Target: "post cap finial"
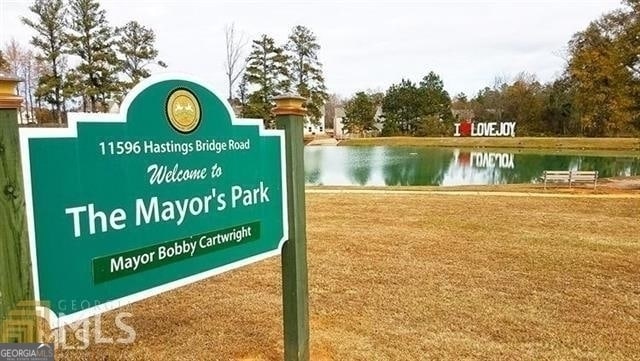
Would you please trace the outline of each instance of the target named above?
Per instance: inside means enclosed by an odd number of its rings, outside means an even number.
[[[0,109],[11,109],[20,108],[22,101],[22,97],[19,96],[17,90],[17,84],[22,80],[12,75],[0,72]]]
[[[276,105],[273,109],[274,115],[298,115],[303,116],[306,114],[306,110],[303,105],[306,100],[305,98],[298,95],[289,93],[278,96],[274,98]]]

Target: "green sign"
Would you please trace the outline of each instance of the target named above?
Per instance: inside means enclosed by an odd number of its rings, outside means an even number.
[[[98,114],[74,113],[68,115],[69,128],[23,128],[20,133],[35,295],[37,300],[49,301],[51,314],[61,323],[73,322],[279,253],[288,232],[284,148],[284,132],[280,130],[264,130],[261,120],[236,119],[227,103],[202,84],[182,78],[163,76],[149,79],[138,86],[124,100],[119,114]]]

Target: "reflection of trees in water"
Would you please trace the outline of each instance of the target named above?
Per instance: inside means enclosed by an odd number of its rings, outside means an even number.
[[[442,184],[444,176],[454,159],[453,150],[447,149],[427,149],[429,150],[406,148],[394,148],[385,148],[383,171],[385,184],[389,186],[398,185],[438,185]]]
[[[584,156],[586,157],[581,157],[579,170],[597,170],[599,173],[599,177],[610,177],[628,175],[633,176],[640,175],[640,159],[636,158],[596,157],[592,156]]]
[[[318,184],[320,179],[321,172],[322,154],[323,149],[320,147],[314,147],[315,149],[306,146],[304,151],[305,157],[305,183],[312,184]]]
[[[539,180],[545,170],[567,170],[571,169],[574,162],[573,157],[557,155],[523,154],[515,154],[514,155],[514,168],[508,169],[497,169],[496,172],[497,183],[529,183],[535,180]]]
[[[599,177],[610,177],[622,175],[640,175],[640,159],[636,158],[626,158],[586,156],[551,155],[529,154],[514,154],[514,168],[494,169],[494,183],[528,183],[541,178],[545,170],[597,170],[599,173]]]
[[[350,147],[346,149],[347,155],[347,160],[349,161],[348,174],[350,180],[356,184],[363,186],[367,184],[370,178],[373,159],[373,153],[375,148],[371,147]]]

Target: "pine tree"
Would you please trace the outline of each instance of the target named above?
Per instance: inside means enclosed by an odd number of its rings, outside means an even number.
[[[409,80],[404,79],[398,84],[392,85],[387,91],[382,102],[382,108],[385,120],[383,131],[384,135],[404,134],[409,135],[443,135],[448,125],[453,122],[453,116],[451,110],[451,100],[448,93],[444,89],[444,84],[440,77],[434,72],[429,72],[421,81],[418,86]]]
[[[449,94],[444,88],[444,84],[440,77],[435,72],[431,71],[424,77],[420,83],[420,88],[422,108],[422,116],[434,116],[441,121],[453,121],[453,116],[451,112],[451,100]]]
[[[37,34],[31,38],[31,43],[37,50],[36,60],[45,66],[39,79],[37,88],[35,92],[38,98],[42,99],[51,105],[54,109],[54,116],[58,123],[62,123],[62,111],[64,100],[62,93],[65,75],[60,66],[65,60],[64,54],[66,38],[65,33],[66,29],[65,20],[67,16],[67,11],[62,0],[36,0],[29,9],[35,15],[35,19],[22,18],[23,23],[33,29]]]
[[[237,98],[239,102],[240,108],[240,116],[245,118],[245,110],[247,106],[248,100],[248,78],[245,73],[240,79],[238,86],[237,93]]]
[[[392,85],[386,92],[382,105],[385,121],[383,131],[384,135],[396,135],[401,134],[406,135],[410,135],[414,134],[418,127],[422,113],[422,108],[420,92],[418,88],[414,83],[407,79],[402,79],[400,83]]]
[[[153,30],[142,25],[135,21],[130,21],[122,27],[118,27],[116,31],[120,37],[117,46],[120,57],[120,69],[128,79],[122,83],[124,93],[129,90],[143,79],[149,77],[151,74],[148,69],[150,65],[155,64],[165,68],[167,66],[164,62],[157,60],[158,55],[158,51],[155,47],[155,34]]]
[[[273,120],[273,116],[271,111],[274,105],[273,98],[286,92],[290,85],[286,68],[287,58],[282,48],[277,46],[274,40],[266,35],[262,35],[259,39],[252,42],[252,50],[247,59],[247,63],[246,76],[249,87],[255,89],[249,94],[246,108],[243,113],[247,117],[261,118],[265,121],[265,125],[270,126]]]
[[[75,89],[86,97],[83,101],[84,111],[108,111],[108,103],[119,90],[117,74],[118,61],[115,50],[114,39],[114,31],[106,19],[106,11],[100,8],[98,0],[71,0],[69,4],[70,14],[70,27],[72,31],[69,35],[70,47],[70,53],[80,58],[80,64],[73,70],[76,80]]]
[[[363,133],[374,128],[374,121],[376,110],[376,105],[372,97],[363,92],[358,92],[352,99],[347,102],[345,109],[346,117],[344,123],[345,128],[351,133]]]
[[[324,81],[322,69],[322,64],[318,58],[318,53],[320,46],[314,33],[310,29],[299,25],[293,28],[285,47],[288,52],[289,58],[289,67],[292,82],[297,93],[307,99],[306,106],[308,115],[312,123],[317,124],[321,121],[323,107],[328,98],[327,90]]]

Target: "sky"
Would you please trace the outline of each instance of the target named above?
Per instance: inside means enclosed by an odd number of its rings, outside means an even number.
[[[120,26],[133,19],[155,30],[161,59],[169,65],[167,69],[155,68],[153,72],[174,72],[192,75],[212,85],[219,94],[228,94],[224,66],[225,51],[224,26],[232,24],[250,41],[265,33],[283,44],[294,25],[305,25],[314,32],[321,47],[319,57],[322,63],[328,91],[346,97],[363,90],[383,91],[404,78],[418,81],[431,70],[439,74],[451,96],[463,92],[470,96],[486,86],[492,86],[496,77],[509,79],[523,71],[536,74],[540,81],[549,81],[560,75],[566,62],[566,45],[574,34],[605,13],[622,6],[620,0],[476,0],[422,0],[378,1],[344,0],[255,1],[157,0],[100,0],[111,25]],[[20,22],[20,17],[29,16],[30,0],[0,0],[0,46],[13,38],[26,45],[33,34],[31,30]]]

